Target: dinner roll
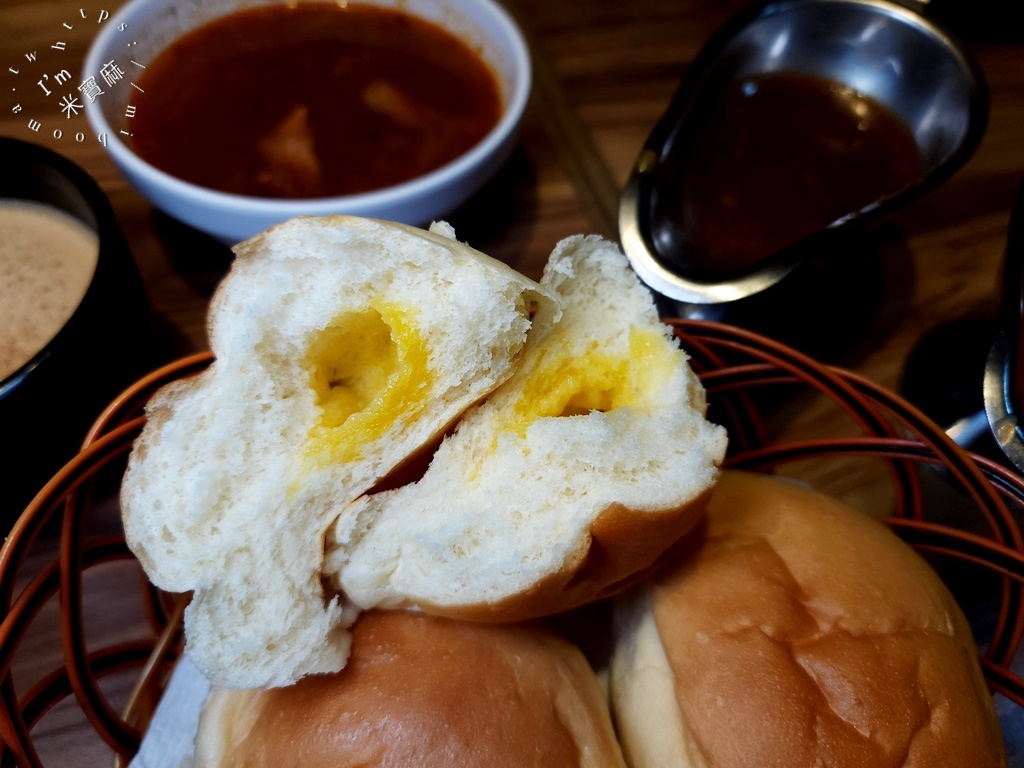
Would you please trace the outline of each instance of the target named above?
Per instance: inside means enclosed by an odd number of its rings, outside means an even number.
[[[307,677],[293,686],[261,691],[213,689],[202,711],[195,747],[195,763],[198,768],[302,766],[306,768],[414,767],[625,768],[611,724],[606,700],[591,669],[577,647],[538,628],[518,625],[477,625],[403,612],[363,614],[353,627],[352,657],[340,673]]]
[[[626,758],[633,768],[748,768],[752,766],[814,766],[880,768],[992,768],[1006,763],[999,727],[968,624],[949,592],[928,565],[884,525],[818,492],[772,477],[730,471],[723,474],[707,510],[706,528],[694,534],[692,548],[675,567],[617,602],[616,635],[610,674],[613,711]]]
[[[616,245],[598,237],[574,236],[559,243],[549,260],[540,284],[556,296],[563,316],[556,322],[541,309],[514,377],[464,416],[453,435],[443,442],[422,478],[412,484],[363,496],[343,510],[329,534],[325,570],[335,588],[360,607],[415,607],[433,614],[480,620],[524,620],[565,610],[611,595],[643,575],[698,521],[727,444],[724,430],[706,421],[704,392],[671,331],[659,319],[651,297]]]
[[[339,511],[448,429],[461,413],[510,376],[531,325],[531,308],[541,306],[546,316],[558,315],[544,289],[504,265],[454,240],[449,226],[428,232],[397,224],[340,216],[294,219],[235,247],[236,260],[211,300],[208,332],[216,361],[201,375],[166,386],[148,403],[146,425],[132,452],[121,495],[126,538],[154,584],[169,591],[195,591],[185,618],[188,655],[213,682],[226,687],[248,688],[289,684],[305,674],[340,670],[349,651],[345,627],[355,617],[339,596],[324,593],[321,578],[324,533]]]

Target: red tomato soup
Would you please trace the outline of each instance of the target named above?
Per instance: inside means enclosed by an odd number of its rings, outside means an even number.
[[[358,4],[339,5],[307,2],[295,5],[261,7],[235,13],[190,32],[158,55],[139,79],[129,126],[133,148],[144,160],[177,178],[216,190],[250,196],[304,198],[354,194],[397,184],[434,170],[469,150],[497,124],[502,108],[499,87],[492,72],[475,51],[441,27],[399,11]]]

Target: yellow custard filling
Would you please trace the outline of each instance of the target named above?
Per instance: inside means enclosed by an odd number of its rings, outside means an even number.
[[[576,354],[571,343],[548,345],[521,388],[521,394],[513,410],[507,429],[524,435],[530,423],[539,418],[584,414],[594,410],[605,412],[628,406],[650,411],[654,406],[653,395],[686,360],[683,352],[668,342],[663,335],[651,329],[632,327],[630,331],[628,357],[602,351],[597,341],[592,342],[585,354]]]
[[[411,312],[396,304],[382,302],[365,311],[341,315],[322,331],[310,347],[306,362],[310,375],[310,384],[322,413],[310,434],[309,453],[324,460],[348,462],[362,458],[364,446],[377,440],[398,422],[414,420],[424,411],[434,382],[434,375],[430,368],[427,341],[417,326]]]

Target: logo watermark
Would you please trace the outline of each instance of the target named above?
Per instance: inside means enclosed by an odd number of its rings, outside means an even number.
[[[136,43],[132,41],[125,44],[126,54],[103,63],[97,72],[74,73],[66,63],[73,51],[68,32],[87,24],[98,30],[112,18],[107,9],[91,10],[80,8],[77,15],[62,22],[48,48],[27,50],[23,53],[24,61],[10,62],[6,73],[12,84],[9,92],[14,96],[10,109],[12,114],[23,118],[29,131],[58,141],[65,140],[83,143],[92,135],[80,127],[86,102],[95,103],[117,89],[127,87],[143,90],[135,80],[147,68],[136,59],[132,50]],[[106,133],[94,134],[95,139],[106,148],[109,138]],[[136,115],[136,106],[128,104],[124,117],[129,120]],[[130,33],[129,24],[118,22],[117,33]],[[38,113],[40,91],[47,109]],[[121,129],[120,134],[131,136],[130,130]],[[33,99],[24,95],[31,91]]]

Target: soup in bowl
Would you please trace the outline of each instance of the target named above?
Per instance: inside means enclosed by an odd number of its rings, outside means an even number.
[[[178,3],[167,0],[134,0],[108,21],[88,53],[84,73],[95,78],[112,65],[123,75],[109,92],[85,105],[93,129],[102,136],[121,171],[141,193],[169,215],[230,244],[296,215],[342,213],[424,224],[463,203],[499,169],[512,150],[530,89],[530,57],[521,33],[507,12],[491,0],[369,0],[357,3],[257,0],[213,0]]]
[[[66,158],[39,145],[0,136],[0,274],[0,431],[7,447],[0,504],[0,525],[6,530],[45,483],[62,465],[74,456],[94,419],[114,396],[164,357],[138,269],[107,197],[92,177]]]

